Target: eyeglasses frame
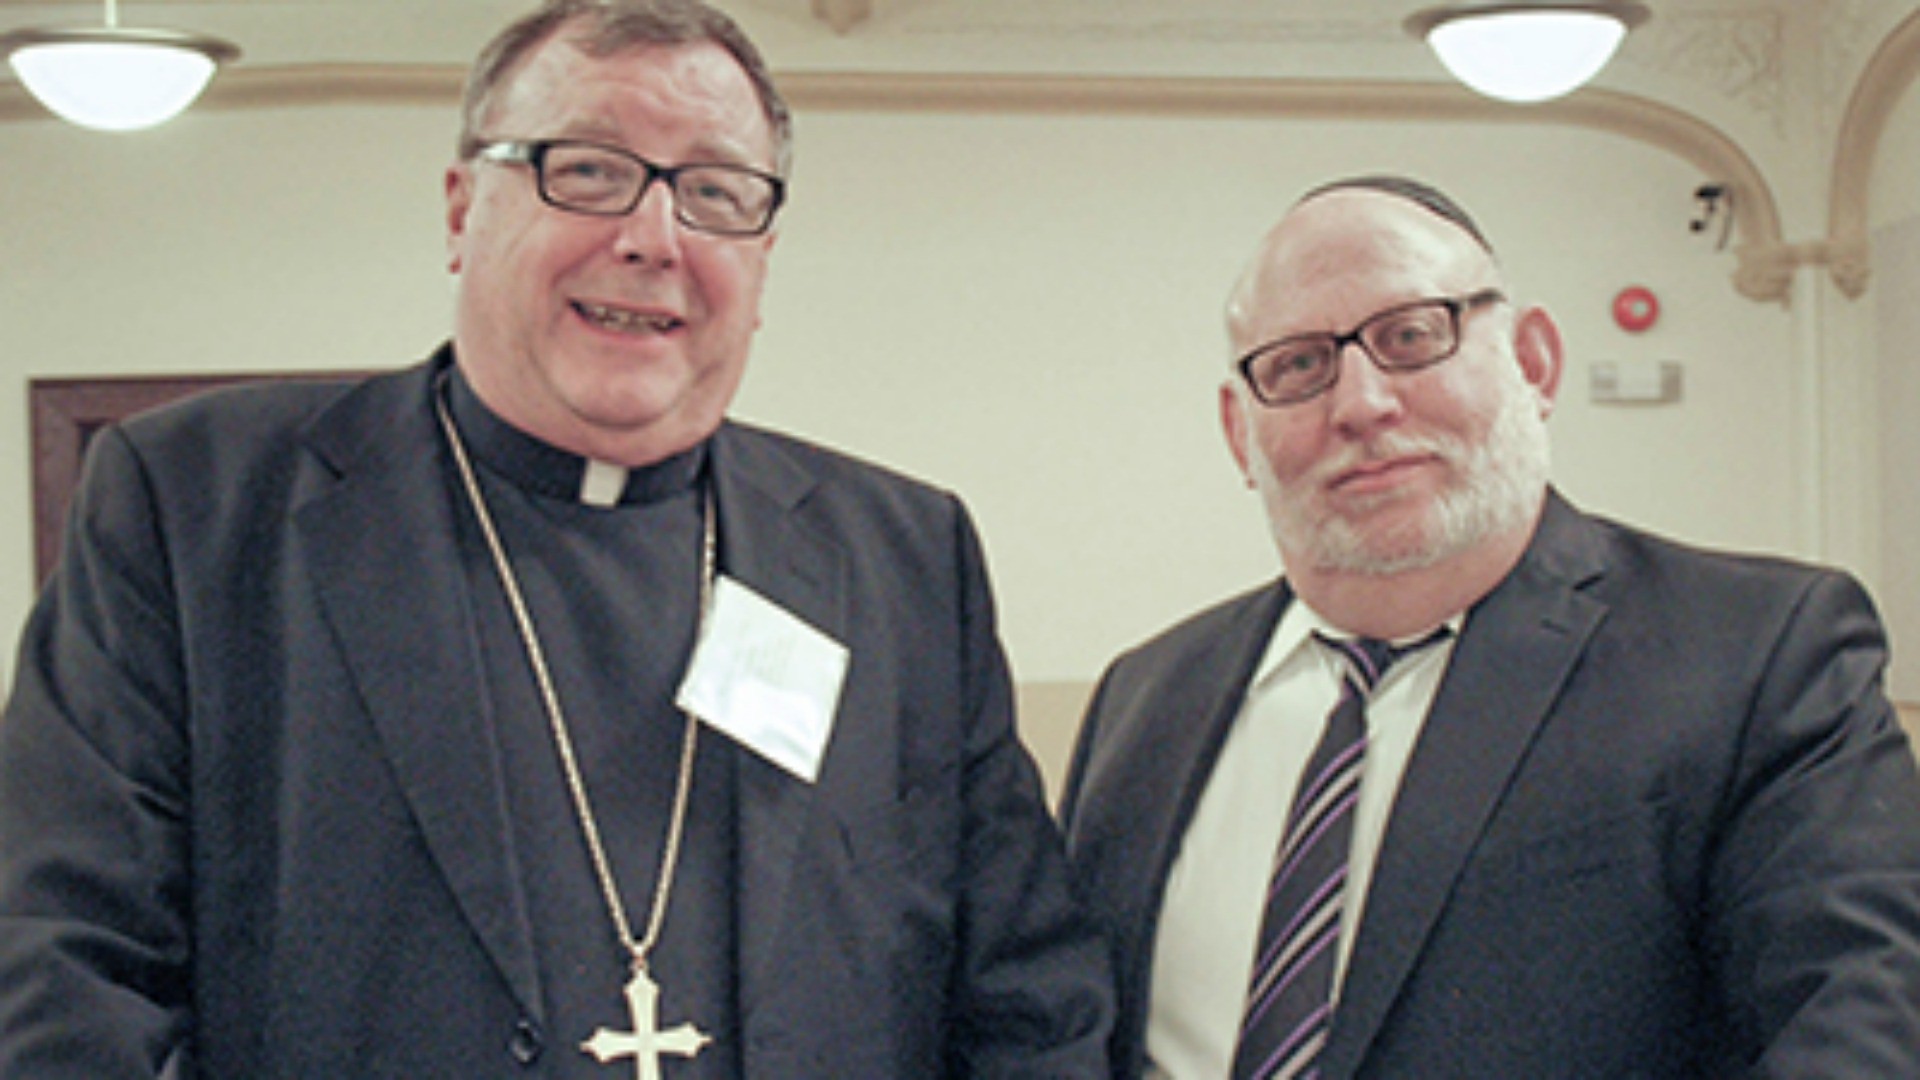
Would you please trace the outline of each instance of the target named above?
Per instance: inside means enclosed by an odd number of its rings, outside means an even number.
[[[1509,298],[1497,287],[1487,287],[1464,295],[1424,298],[1395,305],[1369,315],[1346,333],[1321,332],[1294,334],[1261,344],[1237,359],[1233,365],[1256,400],[1269,407],[1303,403],[1324,394],[1337,384],[1341,367],[1339,360],[1349,346],[1357,345],[1365,357],[1379,370],[1388,374],[1405,374],[1435,366],[1457,355],[1462,342],[1461,322],[1463,314]],[[1415,363],[1389,362],[1376,355],[1365,339],[1366,331],[1382,320],[1416,309],[1435,306],[1447,310],[1452,334],[1452,346],[1440,355]],[[1263,393],[1252,372],[1254,362],[1283,346],[1303,341],[1331,341],[1334,347],[1325,380],[1298,394],[1272,400]]]
[[[769,230],[786,197],[786,181],[778,175],[731,162],[688,162],[673,166],[660,166],[622,147],[590,140],[568,139],[544,139],[522,140],[503,139],[478,142],[471,155],[475,159],[501,164],[526,164],[534,174],[536,192],[544,204],[565,212],[597,217],[622,217],[632,213],[656,181],[664,182],[670,192],[675,220],[687,228],[711,235],[743,238],[763,235]],[[619,209],[591,210],[557,201],[549,191],[545,163],[547,155],[556,147],[582,147],[611,153],[639,164],[645,176],[630,201]],[[699,169],[715,169],[752,176],[768,182],[772,192],[762,224],[752,229],[720,229],[690,220],[683,211],[676,181],[685,172]]]

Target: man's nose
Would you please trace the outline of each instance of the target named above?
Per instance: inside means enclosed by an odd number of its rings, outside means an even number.
[[[674,195],[670,184],[663,177],[649,177],[636,206],[620,220],[616,249],[622,258],[628,261],[661,266],[673,265],[680,260],[680,226],[675,215]]]
[[[1345,343],[1334,360],[1339,367],[1336,380],[1328,391],[1332,422],[1344,427],[1370,428],[1398,415],[1402,409],[1398,387],[1395,382],[1399,377],[1382,370],[1358,341]]]

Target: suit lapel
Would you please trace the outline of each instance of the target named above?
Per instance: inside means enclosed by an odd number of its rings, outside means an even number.
[[[836,640],[850,641],[846,620],[846,555],[839,545],[813,532],[794,513],[815,484],[813,477],[771,443],[729,424],[714,437],[712,465],[719,519],[720,570]],[[764,982],[783,932],[788,891],[801,838],[815,797],[815,788],[748,750],[738,757],[738,922],[740,937],[742,1010],[748,1015],[768,990]]]
[[[1351,1076],[1379,1030],[1494,811],[1607,607],[1580,589],[1604,568],[1584,519],[1552,495],[1527,556],[1505,582],[1472,610],[1406,771],[1382,845],[1323,1064],[1327,1076]]]
[[[1205,649],[1185,657],[1179,677],[1162,681],[1168,692],[1164,700],[1137,714],[1148,723],[1141,733],[1157,743],[1148,753],[1129,753],[1125,759],[1138,770],[1118,784],[1103,782],[1103,788],[1137,801],[1136,812],[1145,811],[1145,819],[1128,814],[1129,832],[1137,843],[1145,841],[1149,859],[1127,861],[1162,886],[1154,889],[1144,917],[1157,922],[1160,897],[1185,833],[1232,724],[1241,709],[1249,682],[1291,594],[1282,586],[1271,586],[1250,597],[1232,612],[1224,637],[1209,640]],[[1135,827],[1148,825],[1145,836]]]
[[[1269,585],[1216,608],[1172,633],[1178,636],[1164,655],[1154,649],[1151,667],[1121,659],[1109,673],[1089,711],[1089,728],[1081,732],[1079,752],[1062,805],[1063,821],[1081,892],[1102,908],[1120,965],[1121,1015],[1115,1042],[1129,1058],[1115,1063],[1117,1071],[1133,1076],[1142,1066],[1154,944],[1165,889],[1183,837],[1245,695],[1249,682],[1291,594],[1281,585]]]
[[[451,467],[428,407],[430,368],[364,385],[314,424],[312,446],[338,473],[337,482],[300,507],[295,522],[315,591],[435,859],[471,924],[529,1015],[540,1015],[540,994],[524,897],[517,882],[501,769],[490,725],[446,472]]]

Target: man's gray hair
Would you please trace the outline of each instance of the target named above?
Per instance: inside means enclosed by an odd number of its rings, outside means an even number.
[[[775,169],[785,176],[791,163],[792,116],[756,46],[727,14],[699,0],[547,0],[537,9],[506,27],[485,46],[471,68],[465,88],[457,153],[462,161],[474,158],[488,137],[481,131],[497,91],[529,53],[566,27],[570,43],[591,57],[606,57],[631,48],[653,45],[684,45],[711,42],[725,49],[740,65],[754,89],[774,137]]]

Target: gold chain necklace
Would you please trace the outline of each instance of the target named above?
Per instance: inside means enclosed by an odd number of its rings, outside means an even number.
[[[658,1076],[658,1056],[664,1052],[691,1059],[712,1039],[689,1022],[667,1030],[658,1029],[657,1011],[660,989],[648,973],[648,959],[661,933],[677,867],[692,783],[699,725],[692,713],[686,713],[678,775],[654,894],[643,935],[635,938],[593,811],[566,718],[530,612],[460,436],[440,395],[435,398],[436,413],[450,446],[466,492],[507,599],[541,697],[583,838],[619,943],[629,955],[631,976],[623,991],[634,1030],[626,1033],[600,1028],[581,1048],[603,1064],[625,1057],[634,1058],[640,1076]],[[716,570],[716,519],[710,487],[703,499],[700,609],[706,611]]]

